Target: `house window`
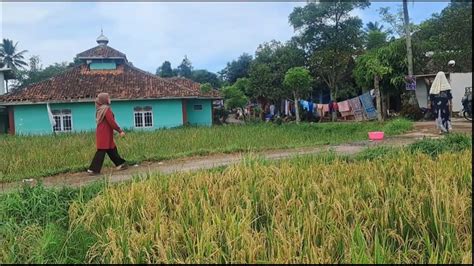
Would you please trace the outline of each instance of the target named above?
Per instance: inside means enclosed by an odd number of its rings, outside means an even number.
[[[193,109],[194,107],[194,111],[201,111],[203,108],[204,107],[200,104],[195,104],[197,105],[194,105]]]
[[[72,114],[70,109],[64,109],[60,110],[52,110],[53,118],[56,123],[56,124],[53,128],[54,132],[71,132],[73,127],[72,126]]]
[[[135,128],[152,128],[153,126],[153,118],[152,107],[148,106],[144,106],[146,107],[135,107],[134,110],[134,122]]]
[[[98,59],[94,59],[89,65],[90,70],[113,70],[117,68],[116,62],[112,61],[114,60]]]

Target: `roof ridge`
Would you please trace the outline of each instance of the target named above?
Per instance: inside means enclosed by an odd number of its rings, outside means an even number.
[[[76,56],[79,57],[85,57],[87,58],[89,56],[81,56],[79,55],[84,54],[98,48],[105,47],[109,49],[113,50],[113,51],[118,53],[125,58],[126,58],[126,54],[108,45],[102,45],[100,44],[77,54]]]
[[[182,85],[177,83],[171,82],[165,78],[157,76],[158,75],[152,74],[152,73],[138,68],[128,63],[125,65],[135,70],[147,75],[156,79],[164,82],[168,84],[172,84],[173,85],[189,91],[193,91],[191,89],[186,87]]]

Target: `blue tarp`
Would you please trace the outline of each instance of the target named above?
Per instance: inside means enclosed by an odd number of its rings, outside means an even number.
[[[367,92],[359,96],[359,98],[365,111],[366,115],[369,120],[376,119],[377,117],[377,112],[373,104],[372,99],[370,92]]]

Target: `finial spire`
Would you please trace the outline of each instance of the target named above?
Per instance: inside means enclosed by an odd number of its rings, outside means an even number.
[[[109,41],[107,37],[103,34],[103,30],[101,26],[101,33],[99,37],[98,37],[96,41],[97,41],[98,44],[103,45],[107,45],[107,44]]]

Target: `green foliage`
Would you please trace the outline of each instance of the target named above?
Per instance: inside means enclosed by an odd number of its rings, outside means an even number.
[[[231,61],[233,62],[228,62],[226,66],[223,70],[219,72],[223,80],[230,84],[232,84],[238,80],[240,78],[248,77],[249,75],[250,64],[251,64],[253,59],[252,56],[246,53],[244,53],[236,60]]]
[[[156,75],[160,76],[161,77],[173,77],[174,75],[171,65],[172,64],[168,61],[164,61],[162,65],[156,71]]]
[[[261,45],[260,44],[257,50],[255,59],[251,65],[249,75],[250,85],[250,90],[247,95],[253,99],[257,99],[278,100],[279,98],[287,96],[283,84],[284,77],[289,68],[305,65],[304,50],[298,48],[296,42],[290,41],[285,44],[276,41],[272,41]]]
[[[312,81],[312,77],[310,75],[308,70],[303,67],[295,67],[288,70],[285,76],[284,81],[284,85],[289,91],[288,95],[293,95],[297,100],[302,96],[310,92],[311,88]]]
[[[17,41],[14,45],[12,40],[4,38],[1,44],[0,45],[0,62],[5,65],[9,68],[15,71],[22,69],[28,65],[24,60],[24,54],[29,51],[26,50],[18,51],[17,44],[18,46],[18,42]]]
[[[54,263],[83,262],[89,248],[93,245],[95,238],[80,228],[70,231],[69,208],[73,202],[82,204],[97,196],[104,187],[104,183],[97,182],[80,189],[67,188],[57,189],[47,189],[42,184],[32,187],[25,186],[18,191],[0,195],[0,262],[5,263]]]
[[[359,18],[351,16],[351,11],[357,8],[364,8],[370,5],[368,1],[353,2],[349,1],[338,1],[330,2],[325,1],[317,3],[310,3],[303,7],[298,7],[290,14],[289,19],[290,23],[299,34],[298,38],[299,42],[309,54],[309,66],[312,73],[322,79],[331,91],[331,98],[334,99],[338,96],[338,89],[344,82],[343,73],[352,72],[348,67],[353,55],[362,48],[363,42],[362,22]]]
[[[202,93],[207,93],[211,92],[213,87],[212,86],[210,83],[203,83],[205,84],[201,84],[200,89]]]
[[[422,72],[431,73],[436,73],[437,71],[456,72],[472,72],[472,3],[453,3],[449,4],[440,14],[433,14],[431,18],[421,23],[419,31],[413,33],[413,42],[420,46],[420,56],[418,56],[422,67]],[[454,68],[447,67],[448,60],[455,60],[456,64]],[[431,58],[423,55],[429,51],[434,53]]]
[[[244,108],[247,103],[248,103],[248,98],[246,97],[244,93],[239,87],[234,85],[230,86],[224,87],[222,91],[224,98],[224,102],[226,109],[231,110],[237,108]]]
[[[418,151],[435,157],[442,153],[449,152],[459,152],[466,149],[472,149],[472,140],[471,136],[462,134],[450,134],[439,140],[426,139],[416,143],[410,145],[409,148],[412,152]]]
[[[357,83],[360,87],[365,88],[372,88],[374,77],[377,76],[382,80],[389,74],[392,72],[391,63],[384,60],[385,55],[384,54],[388,48],[383,47],[379,49],[370,51],[356,58],[356,66],[354,70],[354,76]]]
[[[400,118],[396,119],[392,119],[389,123],[385,123],[383,127],[383,131],[387,134],[392,135],[398,135],[408,131],[412,129],[413,125],[413,123],[406,119]]]
[[[193,69],[191,61],[185,56],[181,63],[177,68],[177,70],[178,76],[186,78],[191,78]]]
[[[379,48],[383,46],[387,43],[387,33],[381,31],[377,31],[373,30],[367,33],[367,42],[366,46],[367,50],[369,50]]]
[[[272,79],[273,74],[270,67],[268,65],[261,63],[252,63],[249,73],[249,77],[250,85],[249,89],[247,93],[252,99],[271,98],[276,98],[278,93],[273,90],[273,77]]]
[[[203,69],[199,69],[201,70],[193,70],[190,79],[196,82],[203,84],[207,83],[208,84],[215,88],[220,87],[221,83],[217,75],[216,74]]]
[[[378,10],[382,20],[390,26],[388,33],[392,34],[395,37],[402,37],[405,35],[404,20],[403,10],[400,6],[396,12],[392,12],[390,7],[383,7]],[[415,32],[417,28],[417,25],[410,21],[409,26],[410,32]]]

